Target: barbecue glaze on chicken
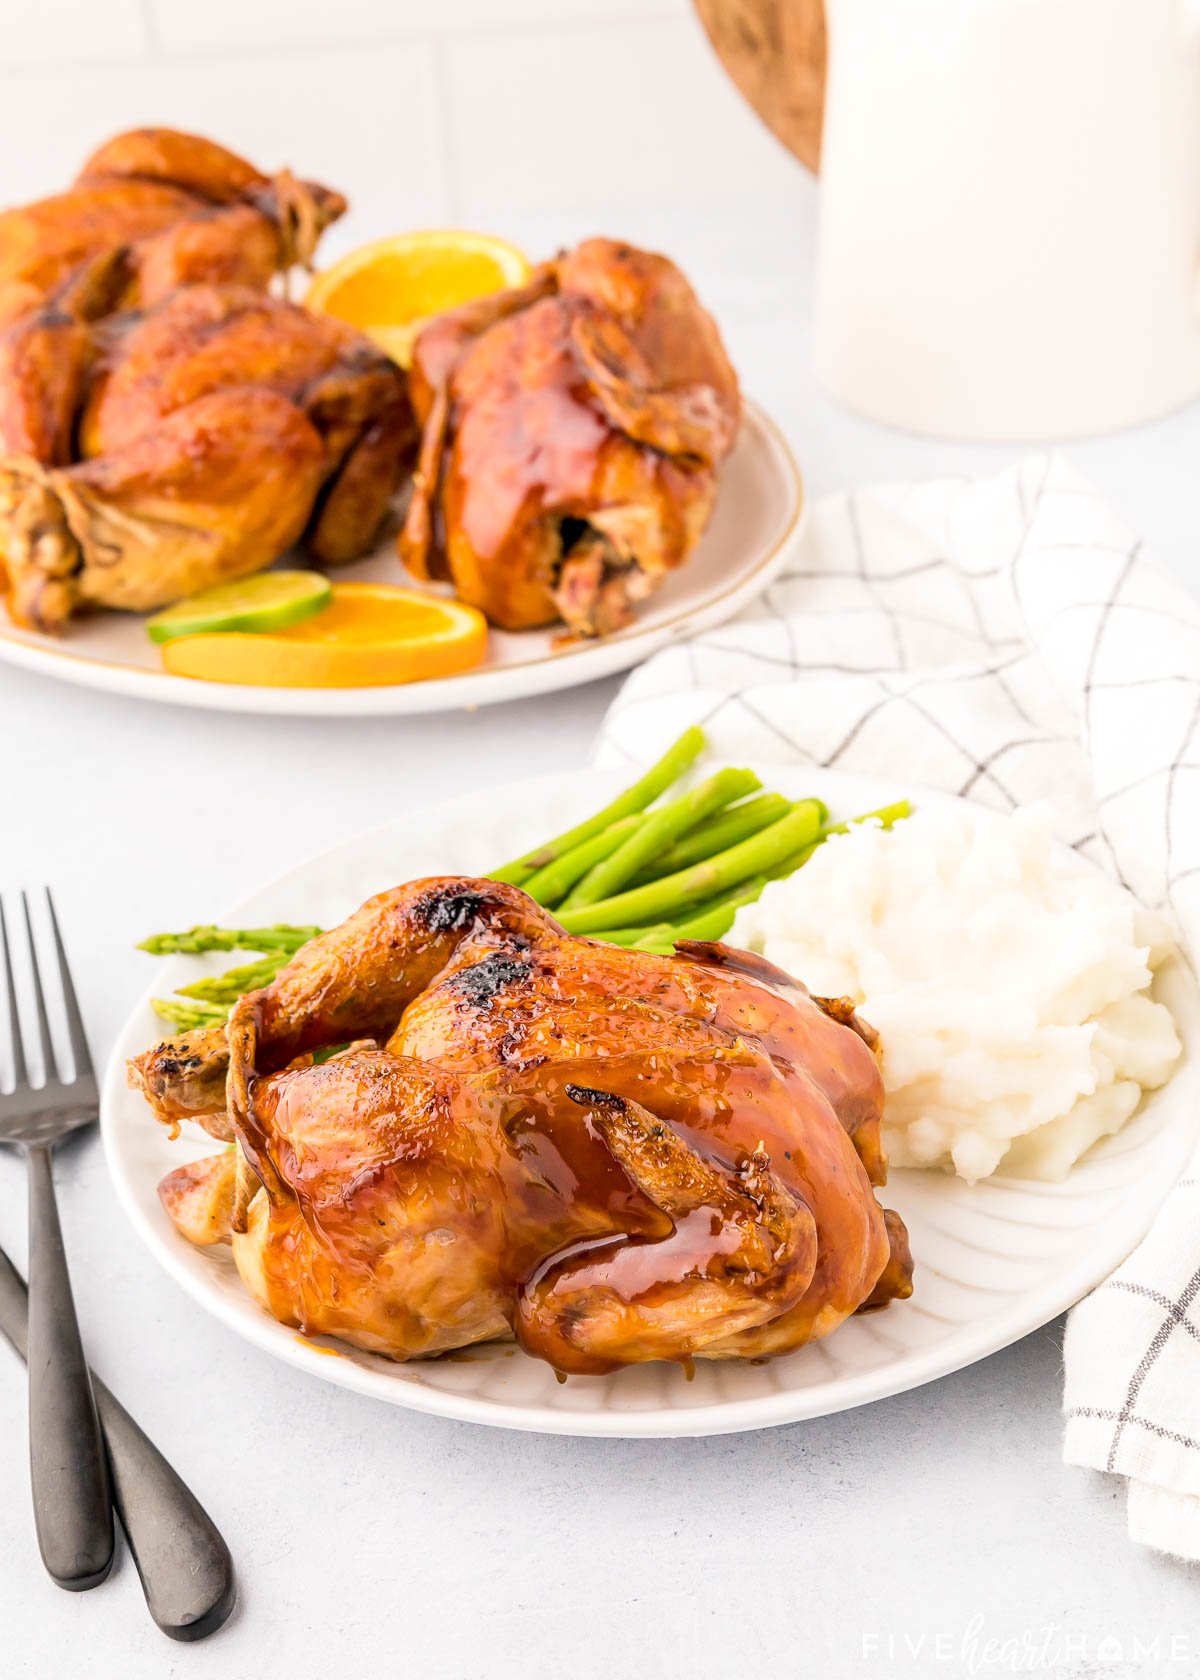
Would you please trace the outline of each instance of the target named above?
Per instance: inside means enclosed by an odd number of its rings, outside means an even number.
[[[200,588],[263,569],[301,538],[322,565],[351,561],[370,550],[415,442],[404,374],[354,328],[246,286],[186,285],[152,308],[91,323],[49,313],[17,326],[0,346],[0,591],[18,625],[51,632],[88,607],[152,611]]]
[[[667,958],[569,936],[519,889],[480,879],[423,880],[376,896],[338,928],[308,943],[268,988],[241,999],[228,1024],[160,1044],[129,1066],[160,1120],[194,1118],[238,1148],[169,1174],[159,1192],[178,1229],[194,1243],[231,1239],[241,1277],[276,1319],[402,1360],[514,1332],[522,1347],[566,1373],[600,1373],[644,1359],[746,1358],[786,1352],[829,1332],[855,1310],[909,1294],[911,1269],[903,1225],[874,1198],[887,1173],[878,1138],[883,1089],[866,1028],[761,959],[719,944],[687,944]],[[319,1063],[313,1054],[349,1046]]]
[[[0,214],[0,591],[16,624],[52,632],[89,605],[150,611],[195,589],[263,568],[307,530],[313,552],[322,562],[356,558],[372,544],[411,440],[411,415],[402,374],[358,335],[269,297],[267,287],[297,263],[308,264],[324,229],[346,211],[342,195],[283,171],[269,177],[213,141],[155,127],[118,135],[93,154],[67,192]]]
[[[346,211],[344,197],[316,183],[299,181],[286,169],[270,177],[211,140],[165,128],[144,128],[116,136],[88,158],[72,186],[60,194],[0,213],[0,326],[47,307],[92,319],[115,310],[147,307],[181,285],[197,281],[226,282],[265,288],[276,274],[310,260],[323,229]]]
[[[468,304],[433,321],[415,340],[412,372],[413,401],[423,432],[420,462],[400,547],[408,569],[419,577],[450,577],[458,595],[508,631],[563,621],[578,636],[599,636],[629,622],[633,607],[688,558],[708,522],[716,496],[718,469],[734,444],[740,416],[739,387],[715,326],[677,267],[665,258],[611,240],[593,239],[538,269],[524,287]]]

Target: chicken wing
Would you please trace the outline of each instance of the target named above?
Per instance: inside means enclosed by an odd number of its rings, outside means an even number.
[[[525,1349],[565,1372],[598,1373],[648,1359],[741,1358],[788,1351],[829,1332],[855,1310],[909,1294],[911,1267],[901,1221],[881,1209],[872,1190],[886,1175],[878,1134],[883,1088],[865,1028],[764,962],[719,945],[686,945],[667,958],[569,936],[519,889],[480,879],[424,880],[377,896],[340,927],[306,945],[268,988],[241,999],[227,1025],[159,1045],[130,1065],[130,1078],[168,1125],[188,1116],[235,1138],[248,1194],[231,1191],[227,1154],[169,1175],[160,1193],[181,1234],[198,1243],[228,1233],[242,1279],[276,1318],[401,1360],[464,1345],[511,1330]]]
[[[420,577],[449,576],[461,598],[481,608],[495,624],[514,630],[563,620],[576,635],[600,635],[627,623],[636,604],[688,557],[706,526],[716,497],[718,470],[734,443],[741,412],[737,381],[715,326],[679,270],[666,258],[595,238],[534,273],[526,287],[467,305],[433,322],[416,339],[413,368],[414,405],[423,430],[421,456],[400,548],[407,567]]]

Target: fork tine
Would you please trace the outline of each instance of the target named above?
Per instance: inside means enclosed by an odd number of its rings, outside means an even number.
[[[51,892],[47,886],[45,894],[58,962],[59,973],[76,1079],[92,1074],[93,1069],[85,1031],[59,926]]]
[[[0,943],[3,947],[3,959],[7,993],[9,1023],[15,1084],[18,1089],[28,1084],[28,1072],[25,1059],[19,1015],[17,1009],[16,989],[3,898],[0,896]]]
[[[62,1077],[58,1074],[55,1056],[50,1034],[43,986],[38,963],[37,951],[27,894],[22,889],[21,896],[27,937],[40,1051],[42,1059],[44,1084],[50,1084],[54,1079]]]

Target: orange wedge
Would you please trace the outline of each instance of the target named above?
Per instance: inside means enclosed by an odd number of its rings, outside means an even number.
[[[520,250],[500,238],[459,230],[427,230],[392,236],[361,246],[315,277],[305,299],[306,307],[354,325],[378,342],[396,361],[407,367],[416,334],[429,318],[486,294],[522,285],[530,274],[530,263]]]
[[[398,684],[451,675],[480,664],[486,653],[487,625],[482,613],[458,602],[384,584],[348,582],[333,585],[330,604],[311,617],[279,631],[259,634],[237,632],[193,635],[162,645],[163,666],[174,675],[215,682],[276,687],[356,687]]]

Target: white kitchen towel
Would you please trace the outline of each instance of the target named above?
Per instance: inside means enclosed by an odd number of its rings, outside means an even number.
[[[1094,489],[1056,456],[1040,456],[995,478],[889,486],[830,497],[814,507],[811,538],[760,600],[737,619],[662,651],[629,677],[605,721],[595,756],[600,764],[640,764],[654,757],[689,723],[702,723],[720,757],[794,760],[938,788],[1003,809],[1037,800],[1051,804],[1062,839],[1115,874],[1148,905],[1171,915],[1186,953],[1200,955],[1200,607],[1158,571]],[[1140,1542],[1200,1559],[1200,1150],[1144,1242],[1118,1271],[1071,1314],[1065,1346],[1066,1460],[1129,1478],[1129,1530]]]

